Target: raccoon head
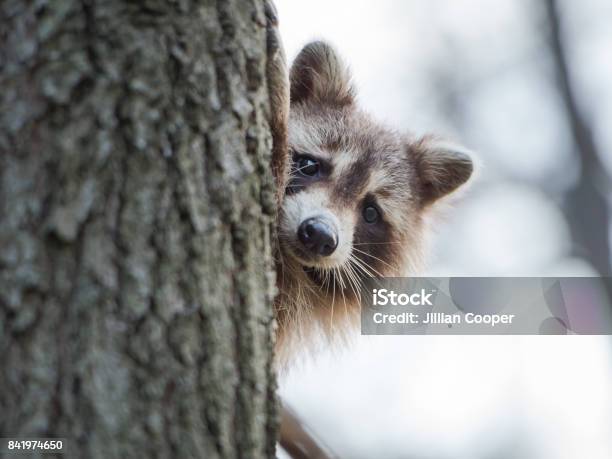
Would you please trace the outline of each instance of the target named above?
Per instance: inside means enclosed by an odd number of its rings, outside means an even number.
[[[279,218],[279,236],[281,255],[304,272],[307,280],[330,292],[340,289],[350,296],[364,276],[399,276],[405,273],[406,264],[419,251],[424,212],[439,199],[454,191],[470,178],[473,168],[471,158],[464,150],[440,143],[432,138],[415,140],[382,126],[361,110],[357,105],[349,71],[333,48],[322,42],[315,42],[304,47],[295,60],[290,72],[290,98],[289,137],[291,172]]]

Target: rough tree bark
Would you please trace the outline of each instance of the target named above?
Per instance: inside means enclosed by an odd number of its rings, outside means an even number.
[[[151,1],[87,0],[40,1],[14,0],[0,3],[0,437],[33,436],[68,438],[75,457],[107,458],[156,457],[273,457],[277,423],[274,376],[272,371],[274,278],[270,242],[274,208],[274,187],[270,169],[269,102],[266,81],[266,34],[263,1],[223,1],[201,0]]]

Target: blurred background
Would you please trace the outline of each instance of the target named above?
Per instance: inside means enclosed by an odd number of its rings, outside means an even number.
[[[283,39],[290,60],[308,40],[323,38],[335,44],[352,69],[362,106],[393,127],[419,134],[436,133],[458,141],[477,152],[483,167],[475,184],[435,227],[426,275],[455,276],[611,276],[612,78],[612,3],[608,0],[546,0],[539,2],[523,0],[435,0],[323,1],[296,2],[277,0]],[[612,458],[612,340],[608,337],[569,336],[495,337],[395,336],[357,337],[348,348],[320,353],[315,359],[307,358],[281,378],[281,393],[310,426],[339,456],[352,458]]]

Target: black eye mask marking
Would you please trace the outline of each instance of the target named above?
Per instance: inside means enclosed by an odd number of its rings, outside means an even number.
[[[390,266],[393,266],[398,245],[394,243],[394,231],[390,223],[384,219],[384,215],[377,203],[373,195],[368,194],[361,204],[361,217],[358,221],[355,230],[353,241],[354,256],[360,259],[371,275],[375,276],[389,272]],[[362,269],[359,273],[365,277],[369,277],[367,271]]]
[[[297,161],[295,163],[295,169],[294,173],[298,175],[308,176],[312,177],[317,175],[320,169],[320,165],[317,160],[309,156],[302,155],[298,157]]]
[[[291,176],[285,193],[289,195],[294,194],[304,189],[311,184],[326,179],[329,175],[331,171],[331,165],[326,161],[312,155],[295,152],[293,152],[292,157]]]

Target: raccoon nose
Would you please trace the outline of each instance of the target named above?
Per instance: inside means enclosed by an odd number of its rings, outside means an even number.
[[[338,238],[336,233],[332,227],[323,220],[318,218],[311,218],[302,222],[298,229],[298,238],[304,247],[314,254],[324,256],[329,256],[334,252],[338,244]]]

